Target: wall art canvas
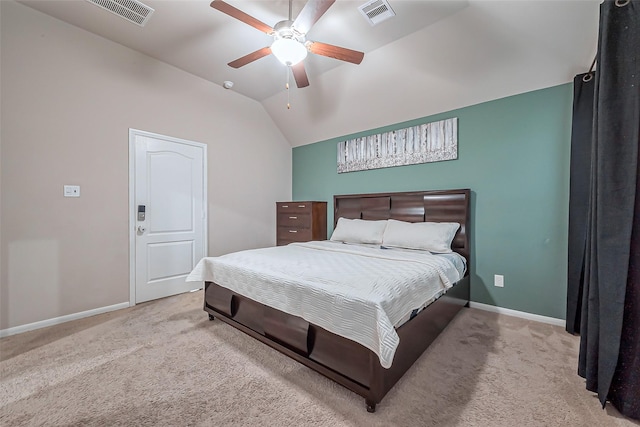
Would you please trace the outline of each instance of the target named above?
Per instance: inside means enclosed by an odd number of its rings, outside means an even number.
[[[441,161],[457,159],[457,118],[451,118],[435,122],[428,123],[383,133],[361,137],[339,142],[337,149],[337,172],[341,173]]]

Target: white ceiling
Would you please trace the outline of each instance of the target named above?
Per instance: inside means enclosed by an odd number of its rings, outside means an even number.
[[[292,145],[296,146],[357,132],[570,81],[573,75],[587,70],[596,51],[599,1],[591,0],[522,0],[500,1],[478,0],[460,1],[388,0],[398,16],[371,28],[356,8],[367,0],[338,0],[311,30],[306,38],[366,52],[363,62],[358,65],[310,54],[304,62],[311,83],[308,88],[284,90],[288,71],[271,55],[237,69],[230,68],[226,63],[270,44],[271,37],[209,6],[210,0],[143,0],[144,4],[156,9],[147,25],[141,28],[84,0],[21,0],[25,5],[143,53],[219,85],[227,80],[234,81],[233,91],[259,101]],[[239,1],[227,0],[232,5],[270,25],[287,18],[288,0]],[[293,17],[302,9],[306,0],[293,0]],[[285,108],[290,98],[291,110]]]

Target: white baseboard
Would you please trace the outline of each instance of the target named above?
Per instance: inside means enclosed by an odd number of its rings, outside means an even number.
[[[74,320],[121,309],[130,307],[129,301],[121,303],[99,308],[71,314],[54,318],[23,325],[1,330],[0,331],[0,338],[20,333],[42,328],[59,324]]]
[[[554,325],[565,327],[566,325],[566,321],[562,319],[555,318],[509,309],[476,302],[470,302],[469,307],[497,313],[521,318]]]

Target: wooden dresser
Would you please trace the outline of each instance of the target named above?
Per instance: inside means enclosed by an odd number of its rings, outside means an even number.
[[[303,201],[301,202],[276,202],[277,216],[277,246],[284,245],[294,242],[304,242],[314,240],[327,240],[327,202],[309,201]]]

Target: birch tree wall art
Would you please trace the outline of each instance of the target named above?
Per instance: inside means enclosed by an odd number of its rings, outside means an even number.
[[[341,173],[407,165],[417,164],[457,159],[457,117],[444,120],[410,127],[379,134],[371,135],[339,142],[337,149],[337,172]]]

